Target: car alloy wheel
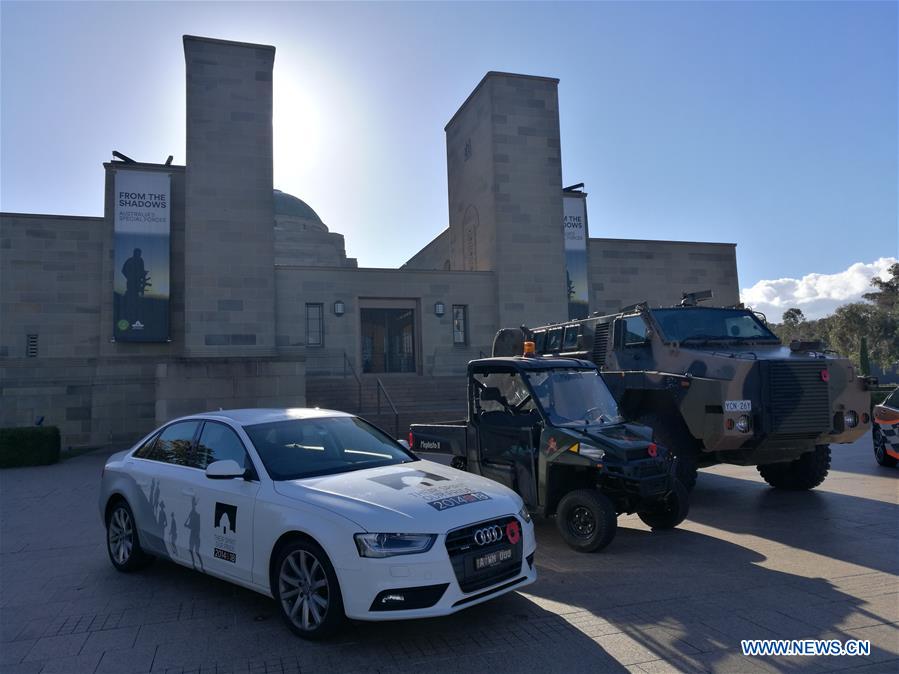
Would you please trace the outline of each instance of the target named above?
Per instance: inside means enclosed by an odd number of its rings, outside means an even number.
[[[118,565],[125,566],[131,558],[134,545],[134,527],[130,513],[125,507],[117,507],[111,515],[108,530],[108,544],[112,558]]]
[[[295,550],[285,557],[282,563],[279,575],[279,596],[285,613],[298,630],[311,631],[319,627],[326,618],[330,601],[329,583],[323,566],[313,553],[305,550]]]

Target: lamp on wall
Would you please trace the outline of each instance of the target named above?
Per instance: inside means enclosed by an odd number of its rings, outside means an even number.
[[[337,317],[344,315],[345,311],[345,305],[343,301],[338,300],[334,302],[333,309],[334,313]]]
[[[434,312],[437,317],[442,317],[445,313],[445,303],[437,301],[434,305]]]

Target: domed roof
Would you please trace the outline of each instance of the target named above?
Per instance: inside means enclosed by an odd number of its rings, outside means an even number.
[[[310,206],[300,199],[294,196],[276,189],[273,194],[274,198],[274,212],[275,216],[279,215],[306,219],[323,224],[320,218]]]

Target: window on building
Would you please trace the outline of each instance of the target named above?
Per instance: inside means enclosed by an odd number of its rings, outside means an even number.
[[[306,346],[323,346],[323,304],[319,303],[306,303]]]
[[[468,345],[467,318],[467,305],[453,305],[452,309],[453,313],[453,343],[456,345]]]

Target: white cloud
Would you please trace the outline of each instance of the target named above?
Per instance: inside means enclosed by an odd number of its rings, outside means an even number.
[[[899,260],[893,257],[883,257],[871,263],[854,263],[847,270],[832,274],[808,274],[800,279],[784,278],[773,280],[761,280],[751,287],[742,289],[740,300],[754,309],[764,312],[771,321],[780,322],[782,313],[792,307],[799,307],[808,319],[820,318],[829,314],[840,305],[861,300],[862,294],[871,291],[870,280],[873,276],[888,277],[888,268]]]

